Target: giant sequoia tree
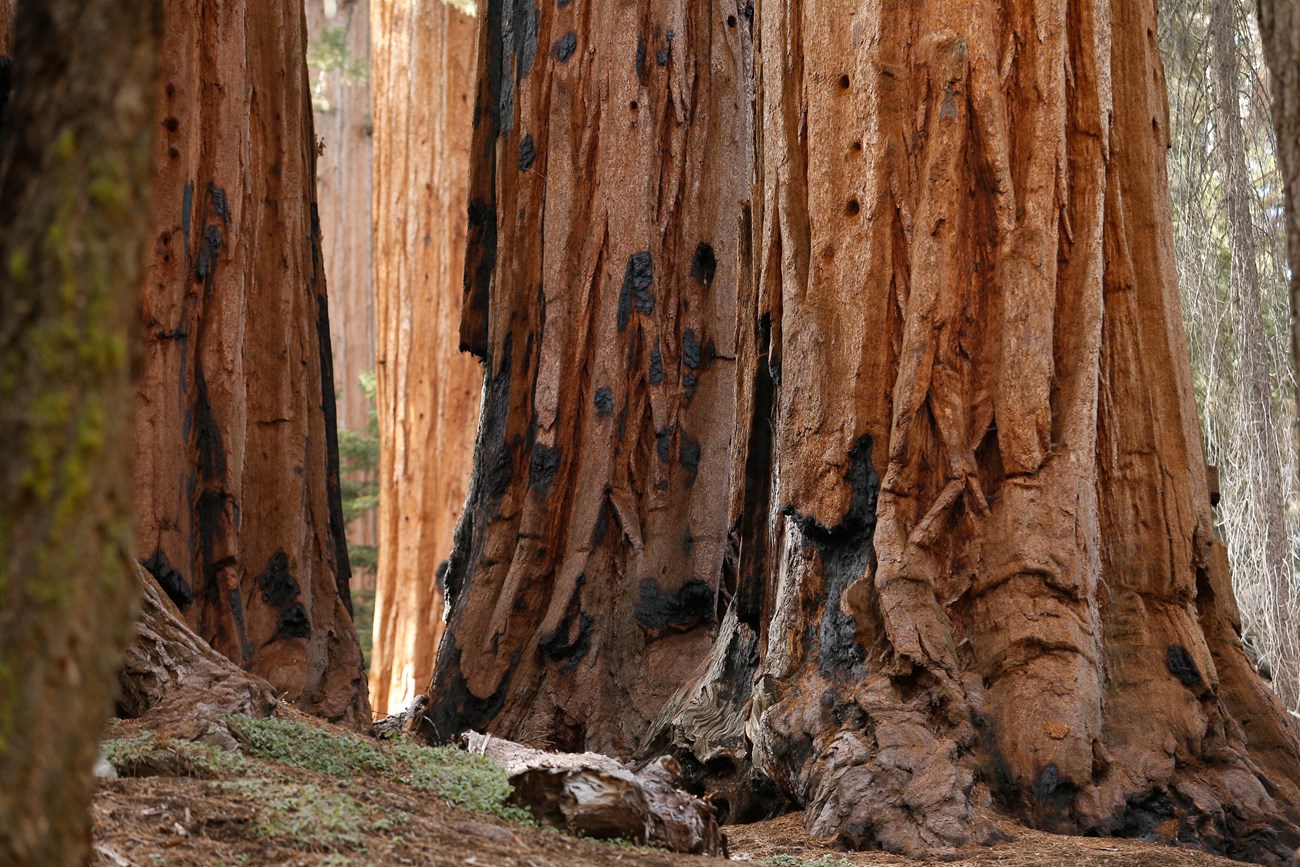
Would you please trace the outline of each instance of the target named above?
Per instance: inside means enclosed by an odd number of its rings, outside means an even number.
[[[154,159],[156,223],[142,307],[145,347],[136,426],[135,512],[138,526],[137,554],[199,634],[225,655],[284,691],[288,701],[330,719],[361,723],[369,720],[363,661],[349,612],[349,570],[340,497],[329,326],[315,199],[315,143],[305,61],[305,20],[301,1],[217,5],[191,0],[168,0]]]
[[[6,456],[0,463],[0,801],[0,864],[83,865],[89,853],[91,776],[99,733],[110,711],[121,651],[131,637],[136,590],[130,560],[130,474],[121,454],[129,452],[131,393],[129,374],[134,314],[149,228],[149,156],[155,60],[161,21],[158,3],[108,0],[47,0],[22,4],[17,21],[14,103],[0,126],[0,423]],[[10,46],[10,5],[0,0],[0,49]],[[8,99],[8,66],[0,67],[0,119]]]
[[[485,396],[472,490],[447,577],[454,605],[433,685],[438,736],[470,726],[571,748],[675,750],[736,816],[759,810],[763,782],[804,808],[811,831],[851,846],[924,853],[987,838],[994,808],[1044,828],[1102,834],[1149,834],[1240,856],[1280,859],[1300,840],[1300,752],[1291,722],[1244,657],[1223,548],[1215,539],[1174,276],[1164,159],[1167,131],[1153,4],[1144,0],[953,5],[929,0],[721,5],[657,0],[637,9],[610,2],[565,6],[492,3],[483,22],[462,340],[485,360]]]
[[[373,82],[375,98],[375,302],[378,346],[377,391],[381,446],[379,527],[380,550],[376,581],[376,613],[371,667],[372,701],[378,710],[399,711],[428,681],[444,623],[440,565],[450,553],[454,526],[464,501],[471,460],[481,378],[472,358],[458,352],[458,329],[465,244],[465,211],[474,69],[475,19],[454,3],[437,0],[373,0]]]

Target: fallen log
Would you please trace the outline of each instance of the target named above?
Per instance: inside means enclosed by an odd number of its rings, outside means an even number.
[[[485,756],[504,770],[514,790],[510,802],[529,811],[538,822],[575,834],[604,839],[623,839],[684,853],[720,854],[724,851],[722,835],[711,806],[676,788],[681,768],[672,757],[661,758],[635,773],[610,757],[593,753],[549,753],[476,732],[462,734],[467,750]]]
[[[260,718],[270,716],[276,702],[275,690],[267,681],[243,671],[188,627],[177,607],[161,590],[152,576],[137,564],[135,571],[143,601],[136,637],[128,648],[119,677],[121,693],[117,705],[117,715],[124,719],[147,721],[147,728],[160,736],[205,742],[231,749],[236,744],[223,719],[229,714],[242,714]]]

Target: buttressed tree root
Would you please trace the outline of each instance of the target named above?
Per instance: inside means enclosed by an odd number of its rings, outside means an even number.
[[[1292,722],[1246,660],[1223,549],[1215,538],[1172,259],[1165,159],[1167,124],[1153,4],[1146,0],[763,2],[736,11],[662,0],[633,13],[602,1],[585,10],[489,6],[483,29],[464,339],[488,364],[474,487],[449,571],[453,610],[434,682],[433,726],[443,738],[471,726],[526,742],[648,754],[671,749],[735,819],[761,813],[787,797],[818,837],[921,856],[989,839],[995,810],[1046,830],[1147,836],[1277,864],[1300,842],[1300,749]],[[542,176],[517,171],[524,152],[544,156]],[[750,201],[733,173],[753,157]],[[752,38],[754,136],[746,135]],[[594,193],[574,195],[576,165]]]

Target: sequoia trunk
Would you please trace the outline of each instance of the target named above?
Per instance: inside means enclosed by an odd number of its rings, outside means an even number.
[[[154,165],[156,222],[150,271],[142,293],[145,352],[136,426],[135,505],[138,555],[195,629],[224,655],[269,681],[300,709],[356,725],[369,722],[363,661],[349,612],[349,570],[341,510],[329,327],[315,198],[315,146],[305,62],[305,21],[301,2],[285,1],[216,6],[196,0],[168,0]]]
[[[371,665],[372,701],[377,709],[396,712],[429,682],[443,626],[442,564],[450,554],[455,523],[464,503],[471,465],[482,373],[472,358],[459,352],[458,337],[466,226],[465,209],[470,143],[476,20],[443,0],[375,0],[373,8],[375,123],[375,284],[379,355],[377,393],[381,436],[380,547],[376,586],[376,614]]]
[[[0,131],[0,426],[6,454],[0,464],[0,801],[0,864],[80,865],[89,857],[91,778],[99,734],[112,708],[116,669],[132,632],[136,593],[130,558],[130,364],[134,311],[150,224],[148,188],[155,64],[162,12],[156,2],[119,3],[114,0],[46,0],[24,3],[17,18],[15,102]],[[0,20],[0,44],[9,45],[6,21]]]
[[[634,6],[612,0],[564,4],[491,1],[484,8],[479,33],[479,76],[472,155],[462,344],[483,359],[485,378],[473,480],[446,577],[452,612],[437,664],[432,725],[445,737],[471,726],[564,749],[631,750],[667,696],[707,652],[725,601],[719,593],[728,550],[728,454],[735,417],[736,220],[749,183],[749,25],[740,6],[657,0]]]
[[[654,5],[636,21],[592,8],[604,38],[567,37],[566,10],[540,10],[536,29],[524,3],[488,15],[482,46],[463,338],[490,361],[473,490],[449,573],[455,605],[434,684],[437,735],[471,727],[566,747],[672,749],[736,817],[772,808],[765,782],[805,810],[810,831],[843,844],[925,854],[988,838],[995,807],[1038,827],[1083,833],[1150,835],[1248,858],[1282,859],[1300,839],[1300,752],[1291,722],[1244,657],[1223,548],[1215,539],[1171,253],[1164,90],[1152,3],[1142,0],[978,1],[957,15],[944,0],[787,0],[754,6],[756,137],[745,130],[748,13]],[[733,172],[755,154],[752,205],[735,213],[743,191]],[[619,244],[641,220],[653,227],[644,252],[628,257]],[[679,77],[714,50],[711,78]],[[576,162],[587,170],[581,199],[565,171]],[[615,152],[616,200],[603,172]],[[558,58],[583,64],[575,82]],[[537,178],[520,169],[544,153]]]

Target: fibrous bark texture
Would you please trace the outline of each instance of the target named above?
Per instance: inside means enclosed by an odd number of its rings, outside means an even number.
[[[0,133],[0,422],[6,454],[0,464],[0,790],[0,864],[76,865],[85,863],[90,848],[90,802],[98,735],[111,710],[116,668],[131,634],[137,590],[130,573],[130,363],[136,297],[150,224],[149,168],[155,64],[162,12],[155,2],[121,4],[111,0],[49,0],[24,4],[16,21],[16,99]]]
[[[849,846],[928,854],[989,838],[991,810],[1058,831],[1150,836],[1262,861],[1281,861],[1300,840],[1300,751],[1290,719],[1245,659],[1223,548],[1215,539],[1171,254],[1164,91],[1152,4],[1146,0],[802,2],[755,5],[754,141],[745,136],[748,10],[655,7],[628,22],[597,4],[567,31],[566,12],[515,4],[484,21],[463,336],[488,362],[474,483],[448,575],[455,606],[432,689],[436,735],[475,725],[508,737],[618,750],[675,748],[695,780],[739,816],[761,812],[764,783],[804,809],[811,832]],[[641,253],[620,245],[643,219],[653,228]],[[755,155],[750,205],[733,173]],[[571,195],[573,154],[581,154],[585,196]],[[576,61],[578,102],[559,98]],[[538,153],[540,180],[515,172]],[[707,55],[712,76],[689,76]]]
[[[459,352],[458,339],[466,226],[465,208],[470,144],[476,20],[443,0],[376,0],[372,8],[375,39],[372,71],[375,100],[375,304],[378,333],[377,398],[381,431],[380,540],[371,672],[372,704],[394,714],[428,684],[443,626],[443,565],[451,551],[454,526],[464,503],[470,473],[482,375],[473,358]]]
[[[1269,70],[1273,100],[1273,116],[1277,134],[1278,161],[1285,188],[1285,205],[1289,260],[1291,264],[1292,361],[1300,366],[1300,240],[1300,5],[1288,0],[1258,0],[1257,9],[1265,57]]]
[[[434,675],[432,725],[445,738],[471,726],[564,750],[631,750],[663,703],[708,651],[721,607],[719,592],[728,545],[727,472],[735,412],[736,220],[749,180],[748,26],[741,6],[660,0],[634,5],[608,0],[567,4],[490,1],[482,8],[461,343],[483,359],[485,378],[474,475],[445,580],[453,608]]]
[[[1215,540],[1170,252],[1164,96],[1152,3],[1116,2],[974,4],[965,16],[946,16],[940,3],[841,4],[842,16],[801,3],[761,6],[762,207],[756,219],[760,316],[773,320],[768,365],[779,372],[772,456],[776,551],[769,561],[758,683],[749,721],[755,764],[806,807],[810,830],[847,843],[915,852],[955,846],[985,834],[979,815],[986,798],[1040,827],[1105,834],[1151,834],[1236,855],[1280,859],[1295,842],[1300,773],[1294,729],[1242,654],[1223,550]]]
[[[141,294],[145,349],[136,426],[135,506],[138,556],[198,633],[229,658],[270,682],[301,710],[354,725],[370,722],[363,663],[349,611],[348,566],[341,508],[328,316],[314,193],[315,151],[305,60],[305,21],[301,3],[279,2],[220,6],[189,0],[169,0],[160,82],[154,200],[157,217],[148,277]]]
[[[322,148],[316,160],[322,255],[329,284],[331,339],[338,426],[359,433],[367,430],[373,405],[359,383],[361,375],[375,370],[375,344],[371,210],[372,192],[373,120],[367,71],[370,52],[370,0],[310,0],[306,4],[310,46],[342,46],[342,57],[327,56],[312,72],[315,129]],[[378,516],[372,511],[348,524],[347,537],[352,544],[374,546]],[[374,574],[353,564],[352,588],[373,587]]]

